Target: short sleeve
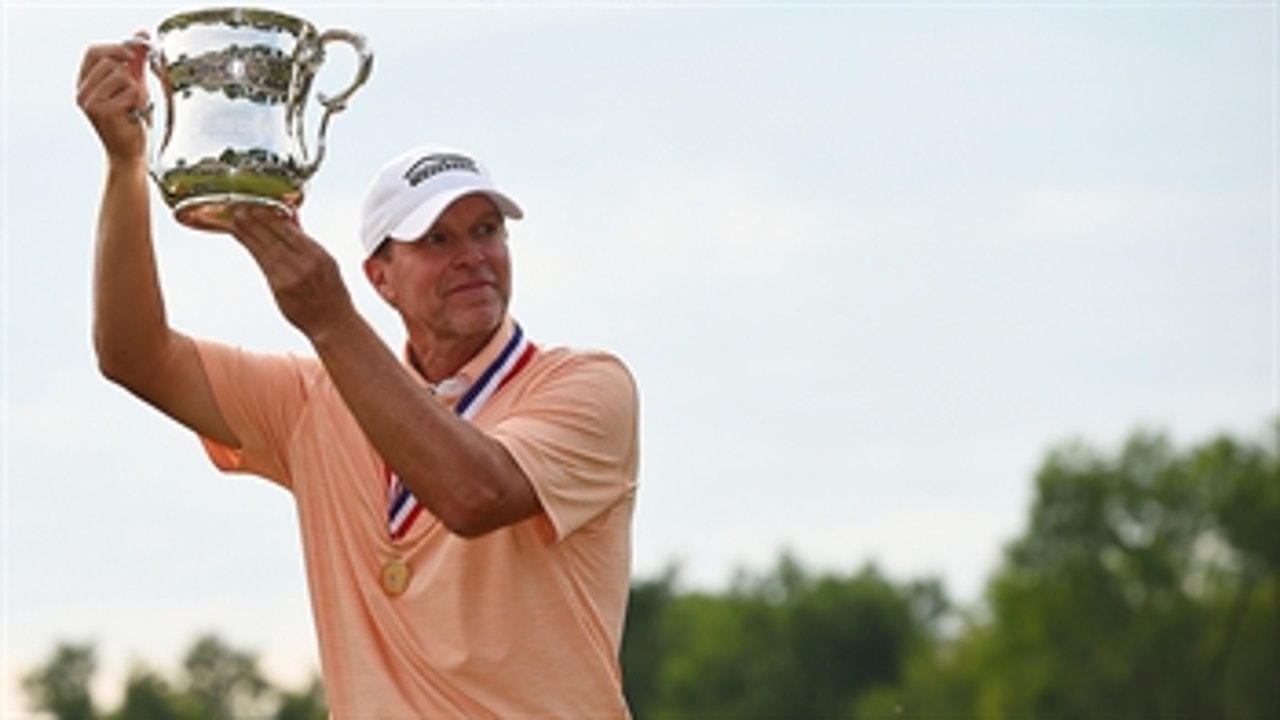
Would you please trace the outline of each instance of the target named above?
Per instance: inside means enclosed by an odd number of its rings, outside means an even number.
[[[525,391],[515,410],[492,428],[489,433],[506,447],[533,485],[559,539],[563,539],[635,492],[638,461],[638,392],[632,376],[623,363],[611,354],[576,352],[555,360]]]
[[[196,346],[214,397],[224,418],[240,442],[240,447],[229,447],[208,438],[200,438],[212,462],[221,470],[258,474],[287,487],[291,485],[283,452],[307,401],[308,362],[293,355],[273,355],[249,352],[237,347],[198,340]]]

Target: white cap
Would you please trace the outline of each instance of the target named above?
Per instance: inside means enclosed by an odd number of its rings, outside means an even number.
[[[394,158],[381,168],[366,191],[362,212],[361,241],[367,258],[386,240],[414,241],[431,227],[446,208],[460,197],[479,192],[489,197],[506,217],[519,220],[524,214],[512,199],[497,189],[486,169],[475,159],[465,152],[437,147],[418,147]]]

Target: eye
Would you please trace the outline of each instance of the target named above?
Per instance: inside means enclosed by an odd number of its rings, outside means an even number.
[[[478,239],[501,239],[505,238],[505,228],[501,218],[495,215],[483,219],[479,219],[472,227],[472,236]]]

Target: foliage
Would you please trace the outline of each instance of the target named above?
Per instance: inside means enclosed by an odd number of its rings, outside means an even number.
[[[51,713],[61,720],[95,720],[98,716],[92,698],[90,686],[92,677],[97,668],[96,652],[92,644],[63,643],[59,645],[46,665],[31,672],[23,678],[22,684],[35,709]]]
[[[1226,719],[1275,718],[1278,708],[1275,682],[1280,673],[1280,488],[1275,428],[1260,441],[1250,442],[1223,437],[1180,451],[1162,434],[1137,431],[1112,455],[1075,441],[1051,451],[1036,477],[1036,492],[1026,532],[1007,547],[1002,566],[988,583],[986,607],[955,640],[909,662],[905,683],[859,707],[865,717],[884,711],[887,696],[910,717],[953,714],[981,717],[1085,718],[1116,717]]]
[[[27,675],[23,684],[35,710],[46,712],[59,720],[221,720],[256,718],[279,720],[327,720],[328,713],[319,681],[315,678],[305,689],[294,691],[273,686],[260,672],[256,656],[228,645],[214,635],[205,635],[195,641],[182,662],[183,674],[175,683],[144,665],[135,665],[126,681],[120,708],[102,715],[94,705],[89,689],[96,666],[96,651],[91,643],[59,643],[48,663]]]
[[[899,681],[904,661],[918,646],[932,642],[947,602],[935,581],[896,586],[871,565],[850,576],[812,574],[789,554],[783,554],[772,571],[758,578],[741,572],[727,593],[719,595],[675,590],[676,570],[670,570],[658,581],[638,585],[624,640],[623,656],[629,701],[636,718],[812,718],[816,720],[847,717],[859,693],[877,685]]]
[[[255,656],[229,647],[216,637],[206,635],[195,643],[184,662],[187,678],[187,693],[198,706],[202,714],[216,718],[247,718],[266,717],[270,700],[267,696],[268,684],[258,670]]]

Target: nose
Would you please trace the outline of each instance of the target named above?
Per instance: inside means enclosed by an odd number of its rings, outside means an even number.
[[[462,266],[476,266],[483,265],[487,259],[487,255],[484,244],[481,240],[475,239],[469,239],[461,243],[461,247],[455,259],[455,263]]]

